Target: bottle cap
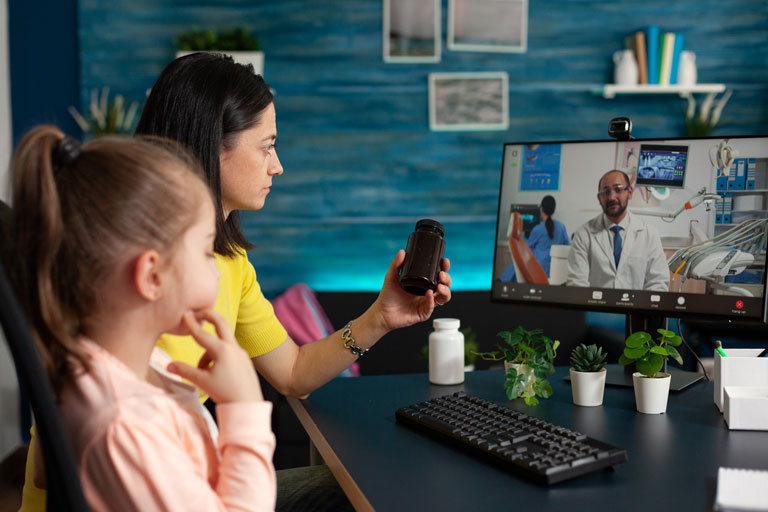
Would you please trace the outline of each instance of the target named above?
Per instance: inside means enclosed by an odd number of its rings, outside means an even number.
[[[433,327],[436,329],[459,329],[460,325],[460,320],[455,318],[435,318],[433,321]]]
[[[421,227],[426,228],[430,230],[436,231],[440,237],[444,237],[445,230],[444,226],[440,222],[430,219],[421,219],[416,223],[415,230],[418,231]]]

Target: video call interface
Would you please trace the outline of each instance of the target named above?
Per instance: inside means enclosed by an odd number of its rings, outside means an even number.
[[[766,245],[768,238],[768,136],[691,139],[514,143],[504,144],[492,290],[494,300],[583,306],[593,310],[663,312],[670,316],[705,315],[765,321]]]

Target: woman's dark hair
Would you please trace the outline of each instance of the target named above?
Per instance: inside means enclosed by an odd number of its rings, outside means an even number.
[[[43,362],[56,390],[78,367],[88,368],[88,360],[76,341],[81,327],[109,293],[104,284],[138,251],[151,248],[167,254],[175,248],[182,235],[199,216],[199,203],[212,195],[203,181],[198,162],[177,143],[142,140],[134,137],[100,137],[81,146],[54,126],[39,126],[30,131],[19,144],[10,165],[13,182],[13,206],[11,214],[10,231],[14,255],[10,263],[10,275],[33,330]]]
[[[548,217],[545,222],[545,226],[547,230],[548,235],[551,240],[554,236],[554,221],[552,220],[552,216],[555,210],[556,206],[556,202],[553,196],[547,195],[542,199],[540,207],[543,211]]]
[[[220,174],[220,149],[233,149],[239,133],[257,125],[263,112],[274,100],[268,86],[260,75],[255,75],[252,66],[235,63],[231,57],[216,53],[195,53],[174,60],[160,74],[148,97],[136,129],[136,134],[152,135],[169,138],[184,144],[199,160],[204,170],[207,182],[214,196],[217,230],[214,245],[215,252],[227,256],[233,256],[241,249],[253,248],[241,231],[238,212],[233,211],[224,219]]]

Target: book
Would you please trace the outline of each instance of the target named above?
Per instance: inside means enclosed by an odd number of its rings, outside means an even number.
[[[659,56],[660,60],[659,67],[660,70],[659,75],[659,85],[670,85],[671,66],[675,37],[675,33],[667,32],[662,35],[660,39],[660,52]]]
[[[636,31],[633,37],[633,45],[635,53],[637,65],[638,65],[638,84],[648,84],[647,60],[646,55],[646,42],[645,33],[642,31]]]
[[[678,83],[677,77],[679,68],[680,53],[681,53],[684,47],[684,42],[685,36],[682,34],[675,34],[674,46],[673,51],[672,62],[670,74],[670,84],[674,85]]]
[[[720,467],[718,471],[717,489],[714,509],[723,512],[736,511],[768,511],[768,470],[757,470]]]
[[[659,27],[655,25],[652,25],[647,28],[646,47],[647,45],[647,58],[648,84],[655,85],[659,84],[659,78],[658,74],[659,70]]]

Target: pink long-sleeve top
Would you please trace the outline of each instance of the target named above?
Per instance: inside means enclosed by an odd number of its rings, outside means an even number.
[[[276,498],[276,478],[272,460],[276,440],[270,429],[271,402],[218,404],[216,409],[219,425],[218,448],[214,443],[203,415],[196,390],[165,371],[166,356],[156,348],[151,366],[162,378],[162,389],[140,379],[119,360],[90,340],[81,339],[80,343],[91,359],[92,371],[79,375],[62,390],[60,407],[65,426],[72,441],[86,498],[93,511],[157,511],[274,510]]]

